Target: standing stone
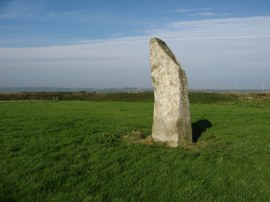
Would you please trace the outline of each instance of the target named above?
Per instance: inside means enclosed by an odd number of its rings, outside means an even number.
[[[192,135],[191,120],[189,108],[188,87],[187,78],[184,71],[176,59],[174,55],[165,42],[157,38],[152,38],[150,41],[150,53],[151,73],[154,91],[154,99],[155,97],[152,133],[152,138],[156,141],[167,143],[171,147],[183,146],[192,142]]]

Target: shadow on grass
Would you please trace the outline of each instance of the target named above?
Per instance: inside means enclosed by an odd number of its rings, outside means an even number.
[[[192,139],[193,143],[196,143],[202,134],[202,133],[206,131],[207,129],[212,127],[212,123],[208,120],[207,119],[204,119],[200,120],[196,121],[198,122],[192,123]]]

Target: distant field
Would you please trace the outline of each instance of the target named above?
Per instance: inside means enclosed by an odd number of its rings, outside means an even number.
[[[1,102],[0,107],[0,201],[270,201],[270,117],[269,98],[262,96],[255,96],[235,97],[227,95],[213,95],[198,94],[190,96],[192,101],[191,107],[193,128],[197,136],[197,143],[185,148],[169,148],[160,144],[153,144],[147,138],[151,133],[153,105],[152,101],[138,102],[115,102],[71,101]]]
[[[154,96],[153,92],[141,92],[135,93],[133,92],[129,93],[125,92],[105,93],[98,93],[76,92],[53,92],[55,93],[49,92],[34,92],[32,93],[27,92],[23,93],[0,93],[0,101],[6,101],[29,100],[35,100],[58,101],[109,101],[132,102],[154,102]],[[189,92],[189,98],[191,103],[212,103],[234,101],[248,101],[254,103],[258,101],[263,104],[270,103],[270,93],[216,93],[194,92]]]

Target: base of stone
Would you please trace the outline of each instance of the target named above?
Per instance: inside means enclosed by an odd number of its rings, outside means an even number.
[[[156,142],[167,145],[167,146],[172,147],[178,147],[178,145],[179,147],[178,142],[172,141],[168,141],[162,140],[155,138],[152,136],[153,141]]]

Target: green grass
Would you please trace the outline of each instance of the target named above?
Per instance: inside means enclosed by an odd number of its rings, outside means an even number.
[[[158,144],[141,144],[125,137],[139,132],[143,137],[151,134],[153,103],[149,102],[81,102],[77,101],[67,102],[54,102],[39,101],[35,102],[0,102],[0,201],[270,201],[270,109],[268,105],[253,105],[249,103],[238,103],[232,102],[211,104],[195,103],[191,104],[192,119],[194,123],[200,120],[208,120],[212,126],[202,133],[198,140],[197,144],[186,148],[171,148]]]

